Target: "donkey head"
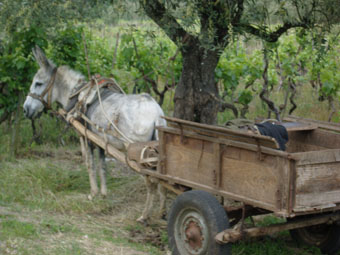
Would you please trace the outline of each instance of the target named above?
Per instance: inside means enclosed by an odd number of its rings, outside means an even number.
[[[56,66],[52,62],[48,60],[43,51],[40,47],[36,46],[32,50],[34,56],[36,60],[40,67],[40,68],[35,75],[33,79],[32,83],[30,87],[30,92],[26,98],[24,105],[24,112],[25,116],[32,119],[38,117],[42,112],[46,104],[49,103],[48,93],[51,88],[48,88],[52,77],[56,70]]]

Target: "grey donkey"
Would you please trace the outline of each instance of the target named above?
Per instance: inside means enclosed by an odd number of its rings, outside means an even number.
[[[107,128],[114,122],[116,126],[122,133],[120,136],[104,136],[108,141],[118,149],[123,150],[125,146],[128,142],[144,142],[156,139],[158,135],[155,127],[166,125],[165,121],[162,117],[164,114],[161,108],[155,100],[149,94],[131,94],[115,93],[111,91],[104,91],[101,97],[101,104],[96,101],[87,107],[86,116],[94,123],[101,127]],[[40,48],[37,46],[32,50],[35,58],[40,67],[33,79],[29,93],[24,103],[24,112],[25,116],[32,119],[39,117],[46,107],[50,107],[53,102],[59,103],[64,110],[68,111],[73,108],[77,102],[77,98],[70,98],[71,94],[83,83],[85,79],[83,75],[65,66],[56,67],[54,63],[48,59]],[[97,195],[99,191],[96,179],[97,172],[94,163],[93,155],[95,147],[93,143],[89,142],[87,161],[87,165],[91,189],[89,200]],[[157,181],[145,176],[145,180],[147,187],[147,195],[146,204],[142,215],[137,221],[144,221],[148,219],[152,208],[155,191],[157,188]],[[106,170],[105,151],[99,147],[100,168],[99,166],[100,186],[100,191],[103,196],[107,196],[106,177]],[[165,188],[159,186],[161,204],[160,213],[164,213],[165,201]],[[92,131],[103,137],[103,134],[92,128]]]

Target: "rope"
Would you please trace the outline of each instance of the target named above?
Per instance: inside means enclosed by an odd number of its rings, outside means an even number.
[[[99,89],[98,81],[97,80],[95,76],[94,78],[93,78],[96,84],[96,88],[101,109],[105,117],[110,123],[120,136],[121,135],[127,142],[132,143],[133,141],[124,135],[112,121],[108,116],[105,111],[103,107],[103,106]]]
[[[125,91],[123,90],[116,80],[112,77],[110,78],[120,90],[122,93],[122,94],[126,95]]]

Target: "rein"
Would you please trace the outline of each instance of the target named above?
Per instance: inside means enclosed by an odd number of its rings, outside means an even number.
[[[53,88],[54,83],[57,71],[58,68],[56,66],[52,71],[52,75],[50,80],[47,86],[41,94],[39,95],[35,93],[29,93],[28,96],[29,96],[40,101],[47,109],[51,109],[52,87]],[[47,93],[47,103],[44,99],[44,97]]]

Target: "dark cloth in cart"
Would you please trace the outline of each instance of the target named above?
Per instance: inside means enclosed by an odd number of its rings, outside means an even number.
[[[277,142],[279,145],[280,150],[285,151],[286,149],[286,144],[288,141],[288,133],[285,127],[281,125],[270,123],[272,122],[264,122],[266,123],[256,124],[255,124],[262,136],[263,135],[273,137]]]

